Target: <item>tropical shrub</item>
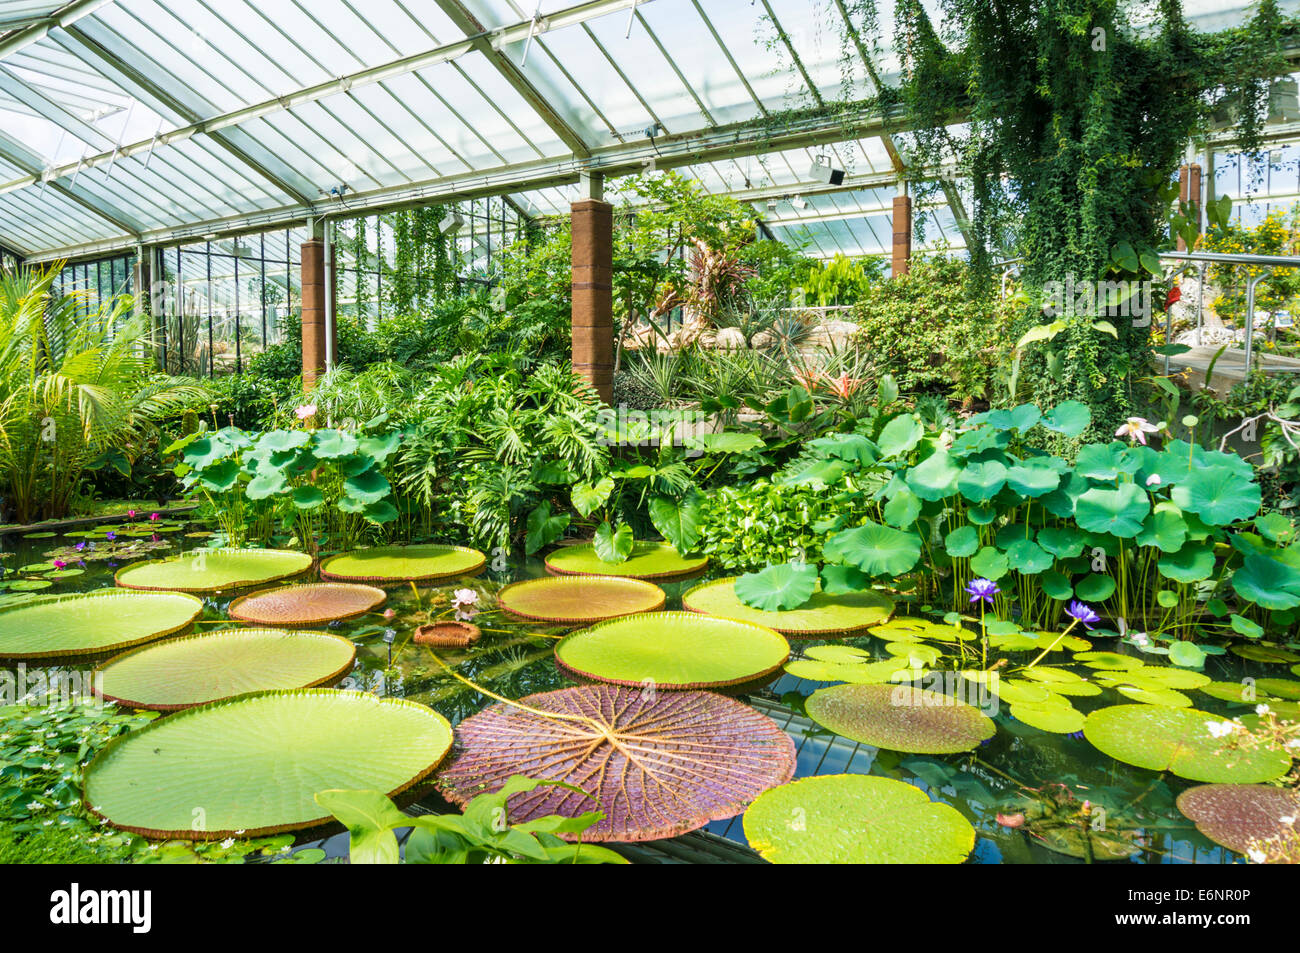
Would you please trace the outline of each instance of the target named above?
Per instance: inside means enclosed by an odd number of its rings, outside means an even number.
[[[433,526],[481,546],[508,551],[525,537],[525,515],[547,499],[562,499],[569,482],[589,480],[605,470],[609,454],[597,417],[600,402],[591,387],[574,375],[568,365],[551,361],[531,366],[505,353],[475,357],[463,356],[438,369],[402,412],[407,432],[393,465],[403,511],[432,533]]]
[[[94,305],[83,293],[58,297],[50,290],[59,268],[0,273],[0,490],[18,522],[65,516],[88,468],[107,454],[117,452],[129,465],[164,416],[203,399],[207,392],[198,382],[156,373],[148,316],[134,313],[132,299],[125,296]]]
[[[879,370],[893,375],[904,393],[942,393],[964,405],[993,397],[997,369],[1012,349],[1011,325],[1012,307],[999,299],[972,295],[967,286],[967,266],[954,258],[915,256],[908,273],[871,287],[855,308],[852,317],[860,326],[858,340],[873,356]]]
[[[838,252],[833,258],[827,261],[811,264],[804,279],[802,289],[805,304],[817,306],[850,305],[858,302],[884,279],[884,261],[880,258],[871,257],[853,260]]]

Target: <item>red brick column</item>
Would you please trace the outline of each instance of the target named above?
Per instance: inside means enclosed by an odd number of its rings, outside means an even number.
[[[891,276],[896,277],[907,273],[909,269],[912,237],[912,205],[910,196],[900,195],[893,198],[892,237]]]
[[[301,244],[302,346],[302,373],[304,390],[309,390],[325,369],[325,291],[324,242],[318,239],[310,239]]]
[[[572,246],[572,362],[575,373],[589,381],[604,401],[612,402],[612,379],[614,347],[612,313],[612,204],[594,199],[584,199],[571,204]]]
[[[1195,202],[1199,211],[1202,201],[1202,168],[1198,163],[1180,165],[1179,174],[1179,196],[1182,203]],[[1177,242],[1177,251],[1187,251],[1185,241],[1180,237]]]

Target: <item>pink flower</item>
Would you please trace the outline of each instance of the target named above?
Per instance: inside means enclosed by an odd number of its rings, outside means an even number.
[[[455,612],[455,618],[460,621],[468,621],[477,613],[478,593],[472,589],[465,588],[454,590],[451,604]]]
[[[1132,442],[1136,442],[1146,445],[1146,434],[1158,432],[1160,427],[1150,423],[1145,418],[1137,417],[1130,417],[1115,432],[1116,437],[1127,437]]]
[[[127,514],[130,519],[134,519],[138,512],[134,510],[127,510]]]
[[[156,512],[150,514],[149,519],[155,522],[160,519],[160,514]]]
[[[56,569],[62,570],[66,567],[67,563],[59,559],[55,559],[52,564],[56,567]]]
[[[305,404],[296,408],[295,413],[298,420],[303,421],[315,415],[317,411],[317,404]]]
[[[396,616],[396,611],[390,608],[383,611],[382,615],[385,620],[390,620]]]
[[[1007,815],[999,813],[996,816],[996,822],[1002,826],[1013,829],[1022,827],[1027,819],[1023,813],[1018,813]]]

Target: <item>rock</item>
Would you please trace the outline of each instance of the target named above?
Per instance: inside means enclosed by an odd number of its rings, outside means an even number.
[[[714,338],[714,346],[719,349],[726,350],[736,350],[745,349],[747,345],[743,332],[738,328],[722,328],[717,331]]]

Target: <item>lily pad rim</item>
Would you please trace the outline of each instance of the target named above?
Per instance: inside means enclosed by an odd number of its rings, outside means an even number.
[[[568,573],[517,580],[501,588],[496,595],[498,607],[512,616],[532,621],[560,624],[575,624],[587,626],[632,615],[661,611],[667,603],[667,595],[662,588],[646,578],[627,576],[602,576]],[[654,607],[616,615],[596,617],[590,616],[581,617],[548,615],[524,612],[507,604],[507,594],[521,587],[534,586],[548,582],[573,584],[603,580],[625,584],[634,587],[644,587],[647,595],[651,594],[650,589],[657,595],[657,603]]]
[[[485,553],[471,547],[442,543],[416,543],[406,545],[371,547],[333,554],[320,563],[320,574],[322,581],[398,586],[410,582],[436,583],[464,577],[476,576],[482,573],[487,561]],[[327,568],[330,563],[342,558],[368,552],[393,551],[417,548],[436,548],[451,552],[460,552],[477,555],[477,562],[466,569],[452,572],[430,573],[411,576],[374,576],[337,574],[328,572]]]
[[[192,600],[194,612],[184,624],[135,639],[95,648],[68,651],[58,650],[30,653],[8,654],[0,647],[0,661],[19,661],[31,659],[73,659],[105,656],[166,638],[189,629],[204,611],[204,601],[191,593],[172,590],[136,590],[123,587],[106,587],[101,589],[79,592],[51,593],[0,608],[0,622],[7,613],[30,609],[46,603],[95,597],[104,598],[120,598],[162,596],[171,596]]]
[[[252,634],[259,632],[281,632],[285,635],[296,636],[321,636],[347,644],[350,650],[347,663],[334,673],[303,686],[297,690],[318,688],[332,685],[350,672],[356,663],[357,644],[346,637],[323,631],[302,629],[282,630],[270,627],[236,627],[192,634],[177,638],[163,639],[147,644],[136,646],[100,662],[92,671],[92,689],[96,697],[128,708],[164,712],[176,712],[265,692],[248,692],[187,704],[167,704],[143,702],[105,694],[102,690],[102,670],[128,657],[166,645],[200,639],[224,637],[231,633]],[[270,689],[265,691],[292,691],[295,689]]]
[[[618,623],[623,623],[646,616],[669,616],[696,619],[703,618],[759,630],[764,633],[776,637],[786,644],[786,653],[776,664],[765,670],[745,674],[732,679],[716,681],[684,683],[667,683],[654,680],[654,687],[665,691],[716,690],[764,683],[773,675],[782,671],[790,656],[790,646],[784,635],[771,628],[743,620],[723,619],[687,611],[636,613],[604,621],[567,634],[555,644],[554,655],[556,667],[564,674],[583,680],[642,689],[646,683],[644,679],[638,680],[616,679],[589,673],[565,663],[560,657],[560,653],[565,644],[595,629]]]
[[[231,620],[257,627],[276,628],[303,628],[327,622],[351,619],[375,610],[387,601],[388,593],[379,587],[366,584],[328,580],[315,582],[296,583],[288,586],[270,586],[240,595],[231,601],[225,610]],[[378,600],[365,608],[342,615],[335,615],[327,618],[304,621],[286,621],[270,622],[263,619],[255,619],[239,615],[237,609],[241,604],[261,596],[288,591],[321,587],[323,586],[336,586],[351,587],[358,590],[365,589],[378,594]]]
[[[814,639],[832,637],[848,637],[858,633],[863,633],[877,626],[885,624],[892,618],[894,610],[891,609],[885,619],[846,628],[842,626],[832,626],[824,628],[787,628],[777,625],[765,625],[789,639]],[[699,591],[726,583],[734,584],[738,576],[727,576],[698,583],[681,595],[682,610],[713,617],[745,622],[752,622],[752,620],[714,614],[704,609],[696,608],[688,604],[690,597]],[[788,612],[804,611],[805,606],[800,608]],[[874,589],[865,591],[879,591]]]
[[[324,688],[305,689],[276,689],[245,694],[188,708],[155,720],[136,730],[116,736],[100,750],[82,772],[81,797],[83,806],[88,813],[103,820],[111,827],[156,840],[174,839],[181,836],[190,840],[216,841],[232,838],[254,838],[319,827],[331,822],[334,816],[327,814],[307,821],[250,829],[183,832],[114,824],[108,817],[95,809],[86,793],[86,786],[96,767],[119,746],[144,734],[218,707],[242,704],[269,696],[344,695],[366,700],[367,704],[395,705],[420,709],[430,714],[446,728],[449,740],[446,748],[436,760],[399,787],[386,793],[389,798],[395,798],[424,781],[444,762],[454,746],[454,731],[449,721],[436,710],[408,699],[388,696],[380,697],[368,693]]]
[[[114,574],[114,584],[124,589],[146,592],[202,593],[209,593],[243,589],[294,577],[308,571],[311,567],[313,560],[308,554],[286,549],[224,547],[210,550],[198,549],[165,557],[134,562],[120,568]],[[219,587],[146,586],[129,584],[122,581],[123,575],[140,567],[184,560],[200,553],[205,553],[209,555],[228,553],[265,553],[290,554],[307,558],[307,563],[300,568],[270,576],[248,580],[238,579]]]

